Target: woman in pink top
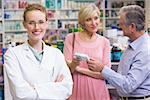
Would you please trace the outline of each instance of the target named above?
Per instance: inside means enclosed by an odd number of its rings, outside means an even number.
[[[73,43],[73,34],[69,34],[66,36],[64,48],[64,52],[65,58],[72,73],[73,77],[74,84],[73,93],[69,100],[110,100],[109,94],[106,85],[105,81],[99,72],[94,72],[92,71],[87,67],[92,66],[99,66],[100,62],[101,62],[104,64],[109,65],[111,64],[110,59],[110,45],[109,41],[105,37],[101,36],[96,33],[98,30],[100,22],[100,16],[99,18],[100,13],[98,8],[93,4],[89,5],[88,5],[80,9],[78,17],[78,21],[81,26],[84,29],[82,30],[84,31],[75,33],[74,44]],[[82,60],[78,59],[73,55],[76,53],[80,53],[88,55],[90,59],[88,60]]]

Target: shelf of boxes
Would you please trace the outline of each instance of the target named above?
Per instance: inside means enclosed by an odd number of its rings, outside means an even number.
[[[118,18],[118,13],[121,7],[127,5],[135,4],[139,5],[144,8],[145,8],[145,0],[105,0],[105,15],[106,25],[106,29],[109,29],[114,26],[120,27],[117,25],[119,25],[118,22],[119,16]]]
[[[81,0],[83,1],[79,0],[58,0],[58,2],[56,2],[56,0],[46,0],[45,3],[46,8],[48,9],[48,13],[50,22],[49,23],[49,30],[48,34],[52,34],[52,37],[50,35],[46,35],[51,37],[51,38],[55,37],[55,35],[53,34],[57,33],[56,31],[59,31],[60,35],[61,33],[61,29],[65,30],[64,32],[63,30],[63,36],[61,37],[64,37],[64,34],[68,34],[65,32],[73,32],[68,30],[72,29],[70,30],[74,29],[72,30],[79,30],[77,29],[79,25],[78,24],[78,19],[77,21],[78,15],[78,13],[81,7],[85,5],[87,5],[91,3],[93,3],[96,1],[94,0]],[[102,24],[99,29],[103,31],[103,28],[104,30],[103,24]],[[48,5],[50,1],[51,1],[52,5],[51,3],[52,6]],[[103,20],[103,16],[102,15],[101,20]],[[103,12],[103,9],[100,10]],[[53,30],[54,28],[55,30],[54,32]],[[68,31],[66,31],[67,28]],[[48,40],[51,41],[51,40],[52,39]],[[55,43],[55,40],[54,41]]]
[[[55,19],[56,21],[56,28],[65,28],[64,23],[63,25],[64,21],[68,21],[68,25],[71,21],[72,25],[73,23],[75,27],[76,25],[77,27],[76,23],[77,25],[76,21],[77,23],[77,17],[80,6],[84,4],[85,2],[80,3],[82,2],[80,2],[76,3],[78,2],[68,0],[68,1],[66,0],[61,1],[57,2],[56,6],[50,6],[50,7],[46,5],[47,9],[55,9],[53,17],[57,19]],[[62,24],[62,26],[58,25],[61,24]],[[53,2],[55,2],[54,0]],[[59,20],[59,24],[58,22]],[[87,2],[86,3],[87,5]]]
[[[55,0],[38,0],[38,2],[42,4],[46,7],[48,11],[49,23],[49,29],[57,29],[62,28],[60,29],[71,28],[68,26],[74,26],[72,27],[76,28],[78,27],[77,18],[79,9],[83,6],[95,2],[95,0]],[[4,4],[4,15],[5,21],[4,19],[5,25],[5,31],[6,33],[13,32],[15,33],[16,31],[20,30],[22,30],[18,32],[25,32],[23,27],[22,24],[22,16],[25,6],[29,3],[37,3],[37,0],[28,0],[24,1],[20,0],[6,0]],[[119,20],[118,13],[119,9],[124,5],[133,4],[139,4],[142,6],[144,6],[144,0],[104,0],[101,6],[102,6],[100,11],[102,12],[101,19],[103,23],[100,27],[100,29],[104,34],[106,30],[106,29],[110,29],[113,26],[117,26],[118,28],[118,18]],[[12,23],[10,27],[8,24],[9,22]]]
[[[19,42],[20,40],[17,41],[16,39],[15,41],[15,37],[17,39],[16,37],[20,34],[20,38],[22,38],[24,38],[24,35],[22,35],[22,37],[21,36],[21,34],[27,33],[26,32],[26,30],[24,28],[22,23],[23,17],[22,18],[24,9],[28,4],[33,3],[37,3],[41,4],[42,2],[42,0],[4,0],[6,1],[2,0],[4,1],[3,5],[4,9],[3,7],[4,17],[4,29],[5,37],[4,35],[5,39],[4,40],[5,44],[4,42],[5,47],[8,47],[10,43],[13,43],[14,41]],[[8,38],[10,37],[13,39]],[[24,40],[26,39],[22,39]],[[12,39],[12,42],[11,41]]]
[[[5,33],[10,33],[14,32],[15,33],[26,32],[25,28],[24,30],[6,30]]]
[[[128,42],[128,38],[124,37],[123,34],[123,33],[119,26],[119,11],[121,7],[128,5],[135,4],[139,5],[145,9],[145,0],[105,0],[105,15],[104,13],[105,17],[104,16],[105,24],[105,29],[106,31],[104,35],[105,36],[108,38],[109,38],[111,46],[115,43],[116,43],[120,46],[118,47],[122,49],[120,50],[124,50],[127,46]],[[147,11],[149,11],[148,9]],[[146,13],[147,15],[147,12]]]
[[[77,18],[79,10],[82,6],[90,4],[95,2],[95,0],[60,0],[25,0],[26,1],[18,0],[5,0],[4,5],[4,20],[5,24],[4,29],[5,27],[5,32],[6,34],[13,33],[21,33],[26,32],[22,24],[22,17],[24,9],[27,5],[27,4],[32,3],[40,3],[44,5],[48,11],[48,15],[49,23],[48,28],[51,29],[57,29],[55,30],[64,29],[64,31],[67,27],[67,29],[72,28],[78,28],[78,25]],[[102,30],[104,29],[103,24],[100,26],[100,30]],[[103,11],[103,9],[100,10]],[[103,20],[103,18],[100,19]]]
[[[2,58],[3,54],[4,42],[4,26],[3,13],[4,12],[3,9],[3,0],[0,0],[0,99],[4,100],[3,99],[4,91],[3,87],[4,89],[3,78],[3,73],[2,75],[3,69],[3,62]]]
[[[2,5],[3,1],[0,1],[0,50],[2,50],[3,46],[3,41],[4,37],[3,39],[4,35],[4,27],[2,26],[4,26],[3,13],[3,6]],[[2,57],[1,55],[0,58]]]

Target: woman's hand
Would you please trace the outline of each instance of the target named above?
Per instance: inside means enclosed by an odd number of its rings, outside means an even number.
[[[71,63],[68,63],[69,68],[70,68],[72,74],[74,72],[76,67],[79,66],[80,62],[80,60],[75,57],[73,57],[73,59]]]
[[[71,63],[70,62],[70,67],[72,74],[74,72],[76,67],[79,66],[80,62],[80,60],[75,57],[74,57]]]
[[[101,62],[100,64],[100,61],[92,59],[90,59],[87,63],[90,70],[97,72],[101,72],[104,66]]]
[[[88,68],[82,68],[83,67],[77,66],[75,69],[77,72],[97,79],[100,79],[103,80],[104,79],[100,72],[96,71],[96,69],[93,69],[98,67],[99,68],[99,65],[101,65],[100,61],[97,60],[91,59],[87,61],[87,64],[88,64]],[[93,68],[94,67],[94,68]]]

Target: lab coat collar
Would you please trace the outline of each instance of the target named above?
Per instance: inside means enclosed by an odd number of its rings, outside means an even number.
[[[26,54],[27,58],[28,58],[37,64],[39,64],[37,60],[32,52],[29,47],[28,41],[27,41],[23,44],[23,48],[26,52]],[[42,41],[43,45],[43,55],[42,61],[44,59],[45,53],[44,52],[46,52],[46,43],[45,45],[44,41]],[[42,63],[42,62],[41,61],[41,63]]]
[[[47,59],[52,60],[53,60],[52,54],[53,55],[54,55],[53,50],[54,49],[49,49],[52,47],[47,46],[44,42],[43,40],[42,44],[43,42],[43,56],[42,60],[40,64],[39,63],[30,49],[28,45],[28,44],[27,40],[23,45],[23,49],[25,50],[26,54],[25,54],[27,57],[28,58],[33,62],[38,65],[40,66],[38,67],[43,67],[45,63],[47,63],[49,62],[45,60],[49,60]],[[50,56],[52,57],[49,57]]]

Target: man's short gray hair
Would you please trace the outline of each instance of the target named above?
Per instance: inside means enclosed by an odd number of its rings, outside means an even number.
[[[143,8],[137,5],[127,5],[129,6],[125,6],[121,8],[119,13],[121,13],[119,14],[125,13],[125,22],[127,26],[132,24],[133,22],[136,26],[136,30],[139,31],[141,31],[145,29],[145,13]]]

